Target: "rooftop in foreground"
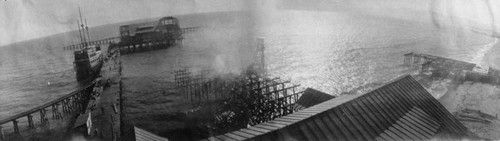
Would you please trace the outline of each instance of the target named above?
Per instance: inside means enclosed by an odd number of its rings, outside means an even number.
[[[399,78],[386,84],[370,92],[359,95],[344,95],[327,101],[295,113],[247,128],[212,137],[204,140],[418,140],[441,139],[480,139],[467,129],[412,77],[408,75]]]

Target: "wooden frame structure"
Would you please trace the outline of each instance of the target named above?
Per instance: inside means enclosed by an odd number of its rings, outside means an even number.
[[[85,110],[87,103],[89,100],[93,89],[96,84],[95,80],[94,82],[85,87],[59,98],[45,104],[2,120],[0,120],[0,139],[4,140],[12,136],[18,136],[22,134],[22,131],[27,131],[36,129],[38,124],[38,127],[48,127],[50,122],[49,114],[53,115],[52,116],[52,120],[59,120],[63,119],[65,115],[69,115],[75,113],[80,113]],[[6,130],[12,129],[12,133],[5,134],[5,127],[12,127]],[[26,126],[28,129],[22,129],[21,126]],[[8,126],[7,123],[12,123],[12,126]]]

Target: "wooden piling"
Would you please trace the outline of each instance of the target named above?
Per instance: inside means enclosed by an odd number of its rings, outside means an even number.
[[[20,131],[18,126],[18,122],[15,118],[13,121],[12,119],[14,129],[14,133],[20,135]]]
[[[5,136],[2,126],[0,126],[0,138],[1,140],[5,140]]]
[[[28,120],[28,124],[30,129],[34,129],[35,127],[33,120],[33,117],[30,113],[28,116],[27,114]]]

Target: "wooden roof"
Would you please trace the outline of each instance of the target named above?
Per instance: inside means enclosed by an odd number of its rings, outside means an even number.
[[[447,139],[478,138],[472,133],[457,120],[412,77],[408,75],[397,79],[368,93],[357,95],[344,95],[327,101],[295,113],[247,128],[212,137],[204,140],[318,140],[401,140],[443,138]],[[446,137],[439,137],[442,135],[446,135]]]
[[[322,92],[311,88],[307,88],[304,92],[304,93],[300,98],[294,105],[294,109],[302,110],[303,109],[308,108],[317,104],[324,102],[333,98],[335,98],[335,96],[325,93]]]
[[[122,141],[168,141],[168,139],[154,134],[145,130],[139,128],[134,126],[132,129],[133,129],[133,132],[128,132],[121,136],[119,140]]]

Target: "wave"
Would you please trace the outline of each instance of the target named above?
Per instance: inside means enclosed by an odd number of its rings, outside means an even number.
[[[498,38],[494,38],[494,41],[481,46],[481,50],[480,48],[477,53],[473,56],[472,62],[479,65],[483,65],[485,62],[483,61],[485,56],[492,48],[493,47],[498,43]]]

